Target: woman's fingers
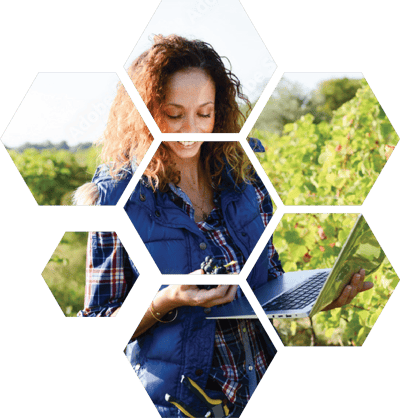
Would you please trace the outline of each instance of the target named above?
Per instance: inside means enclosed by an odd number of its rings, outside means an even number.
[[[208,290],[204,289],[200,289],[197,285],[176,285],[178,289],[177,297],[180,301],[180,306],[202,306],[206,303],[213,299],[223,297],[228,289],[229,286],[219,286],[215,288]]]
[[[233,300],[235,296],[237,289],[237,285],[221,285],[216,288],[211,289],[207,291],[204,291],[203,296],[204,298],[200,306],[209,307],[215,306],[217,305],[227,303]]]
[[[360,292],[363,292],[370,289],[374,287],[374,284],[371,282],[364,282],[363,285],[362,290],[361,288]]]
[[[216,287],[209,290],[204,289],[200,289],[195,285],[177,285],[176,299],[180,301],[176,306],[197,306],[210,307],[221,303],[225,303],[229,301],[229,298],[233,298],[236,292],[236,289],[230,289],[233,287],[229,285],[220,285]]]
[[[358,293],[366,291],[372,288],[375,285],[371,282],[364,282],[365,278],[365,270],[361,268],[358,273],[353,274],[349,284],[344,288],[340,296],[323,310],[328,310],[338,308],[350,303],[357,295]]]
[[[344,289],[339,297],[336,301],[336,307],[340,307],[343,306],[348,303],[352,290],[353,289],[351,285],[347,285]]]
[[[231,285],[228,290],[225,296],[223,301],[220,303],[227,303],[232,301],[235,297],[237,291],[238,285]]]
[[[347,301],[346,304],[351,302],[357,295],[359,293],[363,291],[368,290],[374,285],[371,283],[366,286],[364,282],[365,278],[365,271],[364,269],[360,269],[360,271],[352,276],[351,283],[350,281],[351,290]]]
[[[358,275],[354,275],[350,285],[349,285],[351,289],[350,292],[348,299],[348,300],[352,300],[357,294],[358,287],[358,283],[360,279],[360,276]]]
[[[209,301],[218,300],[224,298],[229,290],[230,286],[228,285],[219,285],[218,287],[210,289],[211,290],[206,290],[204,294],[205,298]]]
[[[365,279],[365,270],[361,268],[359,272],[354,274],[351,280],[351,282],[350,284],[355,288],[355,292],[356,292],[353,297],[358,293],[360,292],[363,287],[363,283]]]

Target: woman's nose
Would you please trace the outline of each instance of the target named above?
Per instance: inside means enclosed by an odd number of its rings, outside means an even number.
[[[187,116],[184,121],[184,123],[182,127],[182,133],[198,133],[199,131],[196,122],[195,117],[191,116]]]

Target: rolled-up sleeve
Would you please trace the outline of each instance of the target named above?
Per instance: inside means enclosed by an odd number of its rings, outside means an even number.
[[[139,274],[136,268],[127,253],[116,233],[112,232],[90,232],[88,239],[86,266],[86,279],[84,309],[78,312],[78,317],[109,317],[121,306],[136,280]]]

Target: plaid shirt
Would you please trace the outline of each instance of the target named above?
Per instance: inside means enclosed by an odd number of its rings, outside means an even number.
[[[214,355],[211,369],[207,385],[210,389],[215,388],[217,384],[229,401],[237,407],[244,408],[250,399],[249,380],[246,371],[244,343],[242,339],[242,334],[240,330],[246,330],[249,338],[251,353],[254,362],[254,366],[258,383],[263,376],[272,359],[266,346],[263,338],[257,324],[258,321],[253,319],[242,320],[232,319],[225,319],[223,320],[216,320],[216,332],[214,344]]]
[[[110,316],[121,306],[131,289],[139,274],[137,270],[131,261],[124,247],[115,232],[89,232],[86,262],[86,280],[84,310],[78,311],[78,317],[83,317]]]
[[[138,273],[116,234],[112,232],[90,232],[88,242],[86,272],[85,309],[79,312],[77,316],[111,316],[116,309],[121,306],[138,276]],[[240,329],[246,328],[248,333],[258,382],[262,377],[271,360],[267,353],[266,347],[255,320],[217,320],[214,348],[214,355],[208,385],[220,387],[229,401],[239,407],[244,407],[250,398],[248,383],[245,366],[245,354]],[[234,260],[238,262],[231,268],[231,272],[240,272],[246,260],[230,235],[222,215],[220,200],[220,193],[214,191],[214,208],[206,220],[196,223],[207,239],[217,247],[218,254],[214,254],[214,258],[222,259],[226,264]],[[272,216],[273,209],[271,200],[265,187],[261,181],[257,181],[254,186],[264,226],[265,228]],[[180,188],[170,184],[169,197],[194,220],[194,209],[188,197]],[[279,258],[271,239],[268,244],[268,254],[270,261],[269,275],[280,276],[283,272]]]
[[[217,384],[229,401],[236,406],[244,408],[250,398],[248,379],[246,374],[244,346],[240,329],[247,329],[258,383],[261,379],[271,360],[267,353],[267,349],[259,330],[254,320],[233,320],[217,320],[214,348],[214,355],[208,383],[209,388],[216,388]],[[239,273],[243,267],[246,260],[229,233],[221,209],[221,196],[219,192],[214,191],[214,207],[205,221],[196,222],[197,226],[204,234],[209,242],[215,245],[218,249],[218,254],[213,254],[213,258],[220,259],[226,264],[232,261],[238,262],[230,268],[232,273]],[[273,211],[272,202],[263,183],[259,179],[254,184],[261,217],[265,228],[272,217]],[[169,197],[194,220],[194,209],[187,195],[180,188],[170,183]],[[283,272],[279,258],[271,239],[268,243],[268,255],[270,262],[269,276],[279,277]]]

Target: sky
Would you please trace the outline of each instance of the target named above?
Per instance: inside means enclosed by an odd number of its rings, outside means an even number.
[[[287,72],[282,76],[286,80],[294,84],[300,84],[305,93],[309,93],[317,87],[320,82],[331,79],[340,78],[360,79],[363,78],[363,74],[358,72],[314,72],[297,73]]]
[[[26,142],[35,143],[41,143],[49,140],[54,143],[66,141],[70,146],[85,142],[92,142],[100,137],[105,128],[111,103],[116,93],[116,87],[119,79],[116,73],[39,73],[35,79],[7,128],[1,140],[7,147],[18,147]]]
[[[101,136],[106,124],[111,102],[116,92],[116,86],[119,80],[117,73],[39,73],[30,88],[7,128],[1,140],[7,147],[18,147],[26,142],[39,143],[49,140],[54,143],[65,141],[71,146],[86,142],[93,142]],[[225,63],[232,66],[233,73],[237,75],[251,101],[256,100],[276,68],[274,61],[239,1],[229,0],[162,0],[142,35],[132,50],[125,64],[126,69],[134,59],[151,46],[153,34],[178,34],[192,39],[197,38],[210,43],[220,55],[228,58]],[[284,73],[285,78],[293,82],[298,82],[308,91],[314,89],[320,81],[334,77],[362,78],[362,73]]]
[[[237,76],[243,85],[244,91],[252,100],[256,99],[260,92],[259,85],[265,86],[275,70],[276,65],[268,50],[239,1],[231,0],[163,0],[160,4],[139,40],[135,46],[126,63],[126,69],[133,60],[152,45],[153,36],[157,34],[167,35],[176,34],[192,39],[199,39],[212,45],[219,55],[228,58],[230,62],[223,60],[228,69],[231,63],[233,73]]]

